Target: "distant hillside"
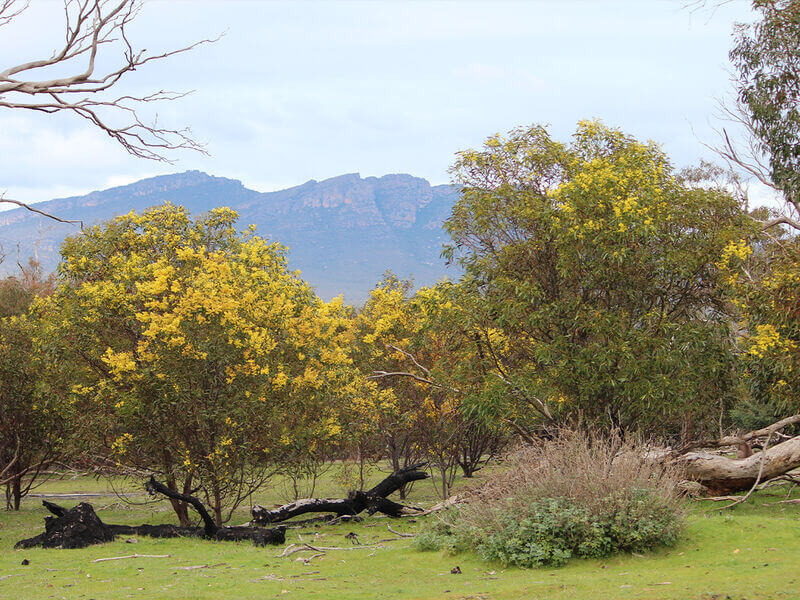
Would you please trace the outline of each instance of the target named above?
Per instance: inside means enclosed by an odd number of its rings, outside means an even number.
[[[403,174],[362,178],[357,174],[344,175],[319,182],[312,180],[302,185],[275,192],[261,193],[245,188],[239,181],[211,176],[197,171],[151,178],[128,185],[91,193],[84,196],[53,200],[37,204],[38,208],[65,219],[80,219],[90,224],[168,201],[185,207],[195,215],[219,206],[228,206],[238,211],[242,227],[255,223],[259,234],[289,246],[290,267],[301,270],[305,279],[314,285],[320,295],[327,299],[342,292],[349,302],[360,302],[388,268],[401,276],[413,276],[417,286],[430,284],[447,274],[451,277],[458,275],[453,268],[446,269],[440,255],[441,247],[447,238],[441,227],[456,200],[457,192],[451,185],[431,186],[426,180]],[[0,243],[9,257],[0,266],[0,275],[13,271],[18,248],[22,260],[35,255],[46,270],[54,270],[59,258],[58,249],[65,236],[76,231],[76,227],[56,223],[22,209],[0,212]]]

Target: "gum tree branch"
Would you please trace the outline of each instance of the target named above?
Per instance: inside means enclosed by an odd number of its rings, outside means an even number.
[[[63,44],[48,57],[32,60],[0,69],[0,108],[30,110],[50,114],[64,112],[85,119],[105,133],[132,155],[157,161],[170,162],[167,156],[172,150],[189,149],[205,153],[204,146],[194,139],[189,128],[175,129],[159,125],[156,118],[151,122],[145,121],[137,111],[143,106],[151,103],[179,99],[187,94],[160,90],[146,95],[121,95],[107,97],[103,94],[115,87],[130,74],[148,63],[165,59],[219,39],[204,39],[181,48],[152,54],[135,48],[128,36],[128,29],[141,10],[142,0],[64,0],[65,35]],[[14,0],[0,0],[0,26],[9,24],[24,11],[28,4]],[[97,64],[106,64],[115,57],[116,66],[100,69]]]

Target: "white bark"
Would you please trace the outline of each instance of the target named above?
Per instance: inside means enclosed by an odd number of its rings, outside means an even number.
[[[742,459],[737,459],[700,451],[687,453],[676,457],[676,462],[685,468],[688,477],[699,482],[716,494],[727,494],[750,489],[756,482],[763,462],[763,470],[760,480],[765,481],[783,475],[800,466],[800,436],[796,436],[782,443]]]

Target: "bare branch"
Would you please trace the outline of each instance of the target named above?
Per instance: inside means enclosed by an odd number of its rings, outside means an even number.
[[[19,455],[21,443],[19,438],[17,435],[16,440],[16,444],[14,454],[12,458],[0,472],[0,486],[6,481],[2,479],[8,471],[14,466],[19,458]],[[16,475],[8,480],[9,481],[16,477]]]
[[[387,347],[393,350],[402,354],[408,358],[413,362],[415,366],[425,373],[426,377],[430,377],[430,371],[419,363],[412,354],[392,344],[387,344]]]
[[[173,150],[189,149],[205,153],[203,145],[194,140],[189,129],[172,129],[159,126],[156,121],[148,124],[136,112],[141,106],[153,102],[179,99],[187,94],[162,90],[148,95],[105,98],[101,94],[111,89],[129,74],[147,63],[165,59],[219,39],[204,39],[184,47],[150,55],[146,50],[135,50],[128,37],[128,27],[138,14],[143,0],[64,0],[65,34],[63,45],[50,56],[7,67],[0,72],[0,108],[23,109],[47,113],[67,112],[87,120],[114,140],[133,156],[159,161],[169,162],[166,155]],[[9,23],[26,8],[27,3],[19,7],[16,0],[0,0],[0,26]],[[103,72],[97,72],[97,62],[101,53],[105,57],[118,53],[118,65]],[[68,73],[57,77],[37,78],[35,74],[42,70],[61,69]]]
[[[762,228],[767,229],[779,225],[783,224],[788,225],[793,228],[800,231],[800,222],[797,221],[787,216],[783,215],[762,223]]]
[[[27,9],[29,5],[29,1],[21,2],[17,0],[2,0],[0,3],[0,27],[8,23]]]
[[[800,414],[787,417],[766,427],[740,435],[732,436],[726,436],[716,440],[700,440],[691,442],[683,446],[679,450],[680,454],[698,448],[716,448],[736,445],[766,436],[770,437],[788,426],[795,424],[800,423]]]
[[[70,224],[78,224],[83,232],[84,224],[82,220],[70,220],[64,219],[38,209],[31,206],[20,201],[6,198],[4,195],[0,195],[0,203],[10,203],[25,209],[61,223]]]
[[[373,374],[367,377],[367,379],[379,379],[391,377],[404,377],[413,379],[417,381],[431,386],[461,394],[461,391],[457,389],[437,383],[430,379],[422,377],[410,372],[397,372],[373,371]]]

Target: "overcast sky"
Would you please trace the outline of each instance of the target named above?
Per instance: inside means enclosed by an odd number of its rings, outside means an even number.
[[[479,145],[488,134],[535,122],[549,123],[555,136],[567,138],[580,118],[599,118],[638,137],[659,141],[679,167],[711,155],[702,142],[714,142],[716,100],[731,92],[728,58],[733,22],[751,20],[748,0],[723,4],[716,12],[686,10],[683,0],[478,2],[296,2],[154,0],[145,5],[132,36],[137,45],[155,52],[226,32],[219,42],[138,70],[125,91],[196,90],[191,96],[159,107],[159,122],[175,127],[189,125],[211,155],[183,152],[172,166],[131,158],[101,134],[76,119],[0,109],[0,189],[12,198],[32,202],[92,191],[158,174],[195,169],[242,180],[247,186],[264,192],[354,171],[369,175],[406,172],[444,184],[455,151]],[[58,1],[33,0],[31,8],[16,22],[0,30],[0,67],[49,55],[63,37],[62,5]]]

